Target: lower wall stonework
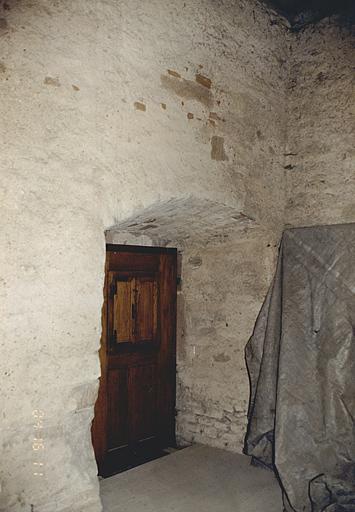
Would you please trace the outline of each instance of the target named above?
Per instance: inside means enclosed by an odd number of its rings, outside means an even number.
[[[248,379],[244,359],[244,347],[253,329],[254,323],[272,277],[278,243],[277,234],[264,233],[243,239],[222,243],[217,246],[191,247],[184,251],[182,261],[182,284],[178,296],[178,325],[177,348],[178,365],[177,376],[177,440],[180,445],[197,442],[238,452],[242,451],[246,425],[246,417],[249,395]]]

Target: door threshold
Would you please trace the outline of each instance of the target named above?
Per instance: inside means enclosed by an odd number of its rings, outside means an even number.
[[[163,449],[158,449],[145,453],[141,453],[128,461],[120,460],[122,461],[115,461],[111,466],[106,464],[105,470],[100,473],[99,477],[100,479],[104,479],[109,478],[115,475],[128,471],[144,464],[158,459],[169,455],[184,448],[184,447],[179,448],[173,447],[168,447]]]

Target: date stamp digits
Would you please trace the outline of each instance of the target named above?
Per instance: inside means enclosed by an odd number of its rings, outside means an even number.
[[[44,477],[44,469],[43,454],[45,447],[43,436],[43,432],[44,412],[36,408],[32,413],[34,420],[34,435],[32,439],[32,450],[35,455],[35,459],[33,462],[33,475],[37,477]]]

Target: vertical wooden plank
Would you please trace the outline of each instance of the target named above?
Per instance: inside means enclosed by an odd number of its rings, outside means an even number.
[[[155,277],[138,277],[136,280],[136,316],[135,320],[136,324],[135,333],[135,341],[152,341],[155,339],[157,332],[158,300],[158,287]]]
[[[108,416],[107,427],[107,449],[113,449],[128,445],[128,404],[127,373],[127,369],[109,369],[107,379]]]
[[[161,344],[158,358],[159,364],[159,383],[158,387],[159,413],[159,428],[162,441],[166,445],[171,444],[175,444],[175,406],[176,384],[176,318],[177,276],[177,253],[160,254],[160,324]]]
[[[129,368],[128,386],[129,400],[129,433],[130,441],[134,443],[157,435],[156,421],[157,417],[157,372],[156,365],[152,365],[136,366]]]
[[[133,338],[132,311],[134,280],[130,279],[123,280],[118,278],[115,282],[115,293],[113,299],[113,333],[117,343],[127,342],[131,342]]]

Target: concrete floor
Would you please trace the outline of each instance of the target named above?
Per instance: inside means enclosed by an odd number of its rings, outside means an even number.
[[[101,481],[101,495],[105,512],[282,512],[281,494],[277,481],[271,472],[250,466],[250,461],[248,457],[205,446],[196,445]]]

